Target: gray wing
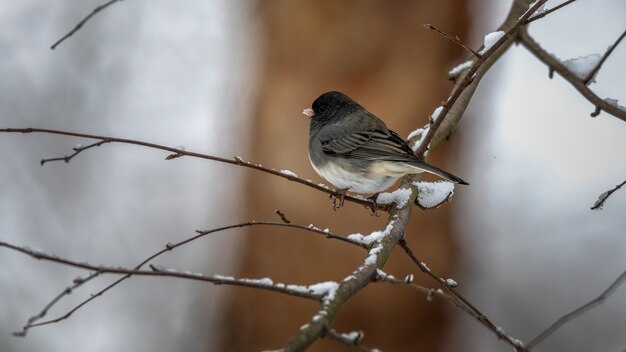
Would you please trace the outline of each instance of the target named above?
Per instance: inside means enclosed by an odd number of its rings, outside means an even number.
[[[322,151],[328,155],[347,157],[364,160],[412,161],[416,159],[411,149],[405,141],[394,132],[390,130],[385,131],[376,129],[367,131],[348,134],[339,137],[326,140],[322,140]]]

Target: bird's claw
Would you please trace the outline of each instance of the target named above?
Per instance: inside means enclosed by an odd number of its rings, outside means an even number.
[[[376,201],[377,198],[380,193],[381,192],[378,192],[369,197],[367,199],[372,202],[372,204],[370,208],[371,212],[371,215],[374,216],[378,217],[380,216],[378,213],[379,208],[379,204]]]
[[[340,208],[344,206],[345,201],[345,197],[348,190],[347,188],[343,189],[337,189],[335,190],[336,194],[330,194],[329,197],[332,201],[333,207],[333,211],[335,211]]]

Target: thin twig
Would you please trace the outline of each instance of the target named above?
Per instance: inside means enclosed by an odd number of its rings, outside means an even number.
[[[614,280],[608,288],[597,297],[580,307],[564,315],[542,332],[530,341],[527,346],[529,349],[534,347],[568,322],[583,314],[596,306],[601,304],[621,286],[626,279],[626,270],[621,275]]]
[[[584,85],[588,85],[589,83],[594,77],[609,56],[619,44],[623,39],[626,35],[626,29],[607,50],[596,65],[588,74],[583,80]]]
[[[435,274],[421,261],[417,258],[404,238],[400,240],[399,244],[405,252],[421,271],[432,278],[443,286],[444,290],[468,308],[466,311],[476,319],[484,326],[497,336],[499,339],[504,341],[511,345],[515,350],[519,352],[527,350],[521,341],[509,335],[501,328],[492,323],[491,320],[476,307],[466,298],[455,289],[453,285],[449,285],[448,282]]]
[[[283,222],[287,224],[291,223],[291,221],[287,219],[284,213],[278,209],[276,209],[275,212],[280,218]]]
[[[89,14],[85,17],[70,31],[61,38],[54,43],[49,49],[53,50],[60,44],[68,38],[75,34],[80,28],[94,16],[99,12],[103,10],[113,4],[123,0],[111,0],[98,6]]]
[[[596,107],[595,112],[603,111],[620,119],[626,122],[626,110],[622,110],[617,106],[610,103],[596,95],[588,86],[566,67],[556,58],[544,49],[530,36],[526,30],[521,30],[519,36],[520,40],[524,47],[542,62],[548,66],[550,70],[556,72],[572,85],[584,97]]]
[[[151,265],[151,270],[138,270],[130,268],[97,265],[71,260],[30,248],[15,245],[0,240],[0,247],[4,247],[30,256],[36,259],[49,261],[71,267],[103,273],[142,276],[151,276],[172,277],[209,282],[218,285],[222,284],[255,288],[268,290],[314,300],[321,300],[323,295],[313,293],[307,290],[296,289],[294,285],[288,285],[270,282],[264,279],[241,279],[220,275],[204,275],[196,273],[178,271],[157,266]],[[16,335],[21,335],[21,333],[16,333]]]
[[[361,331],[355,331],[348,333],[340,333],[333,329],[329,329],[324,337],[337,341],[349,346],[358,351],[365,352],[370,352],[379,351],[378,349],[374,349],[366,347],[361,345],[361,342],[364,337],[364,333]]]
[[[367,248],[363,243],[334,235],[327,231],[321,230],[313,226],[307,226],[295,224],[288,224],[276,222],[264,221],[251,221],[203,231],[198,230],[196,235],[174,244],[170,243],[166,244],[165,248],[153,254],[142,261],[133,268],[133,270],[139,270],[149,262],[163,254],[176,248],[189,243],[207,235],[210,234],[235,228],[240,228],[254,226],[273,226],[294,228],[322,235],[327,238],[336,239],[342,241],[364,248]],[[50,308],[56,304],[62,298],[70,294],[73,290],[97,276],[102,272],[97,271],[84,278],[77,280],[75,279],[74,285],[67,288],[60,293],[52,300],[37,314],[30,318],[17,335],[24,336],[30,328],[55,323],[69,318],[75,312],[96,298],[101,296],[106,292],[133,275],[129,274],[123,276],[112,283],[75,306],[63,315],[53,319],[37,323],[36,322],[44,318]]]
[[[69,136],[99,140],[103,143],[119,143],[136,145],[170,152],[177,157],[185,156],[210,160],[253,169],[284,178],[288,180],[302,184],[317,190],[336,197],[342,196],[345,200],[362,205],[373,210],[378,210],[387,211],[390,206],[380,206],[375,209],[371,201],[365,199],[349,196],[339,191],[333,190],[323,185],[316,184],[309,180],[302,179],[290,173],[285,173],[278,170],[268,168],[246,161],[239,157],[230,159],[204,154],[186,151],[180,149],[152,143],[137,140],[88,134],[67,131],[36,128],[0,128],[0,133],[44,133]],[[66,157],[58,157],[60,158],[43,159],[47,161],[58,160],[66,161]],[[71,156],[73,157],[89,148],[83,148],[78,150],[74,149],[76,155]]]
[[[597,210],[602,209],[603,206],[605,202],[612,194],[618,190],[623,186],[626,184],[626,180],[623,181],[623,182],[617,185],[613,188],[601,194],[598,198],[598,199],[591,208],[591,210]]]
[[[96,142],[84,147],[81,146],[73,147],[74,153],[63,157],[58,157],[46,159],[41,159],[40,164],[42,166],[46,163],[48,162],[61,161],[68,163],[76,156],[82,152],[89,149],[94,147],[98,147],[106,143],[107,143],[111,142],[108,140],[103,140]]]
[[[568,0],[552,8],[546,10],[533,16],[526,21],[525,24],[528,24],[534,21],[542,18],[549,14],[562,8],[576,1],[577,0]]]
[[[537,0],[532,7],[525,11],[523,15],[517,19],[517,21],[487,50],[478,58],[464,75],[463,78],[455,88],[452,93],[442,106],[442,109],[437,119],[431,123],[428,131],[421,144],[414,153],[418,156],[423,157],[430,146],[431,142],[435,136],[450,110],[465,90],[473,83],[477,72],[488,59],[499,51],[502,46],[506,43],[518,32],[528,18],[548,0]]]
[[[424,24],[424,27],[428,29],[436,31],[436,32],[460,46],[471,53],[477,58],[481,58],[481,55],[470,47],[463,43],[458,36],[453,36],[449,34],[444,32],[441,30],[430,24]]]

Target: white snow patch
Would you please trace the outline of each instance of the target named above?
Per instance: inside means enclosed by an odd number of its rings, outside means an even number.
[[[579,78],[584,80],[587,76],[599,62],[601,59],[601,55],[597,54],[591,54],[584,56],[565,60],[561,60],[562,64]],[[595,83],[595,75],[593,76],[589,83]]]
[[[430,123],[422,128],[419,128],[411,132],[408,137],[409,141],[419,136],[419,139],[415,141],[411,147],[414,152],[420,147],[423,141],[428,133],[430,128]]]
[[[618,108],[621,110],[626,111],[626,107],[618,104],[618,99],[606,98],[604,100],[605,102]]]
[[[339,286],[337,282],[331,281],[325,281],[327,282],[322,282],[314,284],[308,286],[308,291],[313,294],[320,295],[324,295],[324,302],[332,301],[335,297],[336,291]]]
[[[381,231],[375,231],[371,233],[371,234],[367,236],[363,236],[362,234],[358,233],[349,235],[347,238],[356,242],[359,242],[366,245],[369,245],[375,242],[380,242],[383,238],[389,234],[395,223],[395,220],[391,220],[385,229]]]
[[[376,203],[381,204],[390,204],[395,203],[398,209],[402,209],[407,204],[409,199],[411,195],[411,188],[402,188],[390,193],[385,192],[378,195],[376,199]]]
[[[297,177],[299,176],[295,173],[289,170],[288,170],[282,169],[284,170],[280,170],[279,172],[284,175],[293,177]]]
[[[451,287],[457,287],[458,285],[458,283],[453,279],[450,278],[446,279],[446,284]]]
[[[434,122],[435,120],[436,122],[440,115],[443,110],[443,106],[438,106],[433,112],[431,115],[430,119]]]
[[[492,32],[485,35],[484,40],[484,45],[483,49],[480,50],[479,54],[483,54],[491,48],[498,40],[504,36],[505,32],[503,31],[495,31],[497,32]]]
[[[379,243],[369,251],[369,255],[366,259],[365,261],[365,265],[372,265],[376,263],[378,257],[378,253],[382,250],[382,245]]]
[[[442,181],[440,182],[413,182],[414,185],[419,188],[419,191],[417,199],[420,205],[426,208],[431,208],[436,206],[440,204],[453,194],[454,188],[454,184],[450,182]]]
[[[458,76],[461,72],[469,68],[474,64],[474,60],[468,60],[456,66],[450,70],[448,74],[450,78],[454,78]]]
[[[258,284],[267,286],[271,286],[274,284],[272,279],[265,277],[266,278],[255,279],[251,279],[245,278],[239,279],[240,282],[244,282]]]

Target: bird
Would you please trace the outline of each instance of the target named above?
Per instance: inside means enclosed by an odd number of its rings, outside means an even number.
[[[448,172],[427,163],[415,155],[409,144],[395,132],[389,129],[383,121],[348,96],[338,91],[330,91],[320,95],[309,108],[304,109],[302,113],[310,118],[309,135],[309,159],[313,168],[320,176],[333,185],[343,197],[347,191],[363,194],[373,193],[372,199],[390,187],[400,178],[406,175],[427,172],[452,182],[465,185],[470,185],[462,179]]]

